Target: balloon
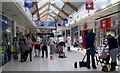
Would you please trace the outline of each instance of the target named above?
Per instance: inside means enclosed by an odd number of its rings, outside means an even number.
[[[68,23],[68,19],[66,17],[64,20],[64,24],[67,24]]]
[[[25,2],[25,7],[31,8],[33,6],[32,1],[28,0],[26,1]]]

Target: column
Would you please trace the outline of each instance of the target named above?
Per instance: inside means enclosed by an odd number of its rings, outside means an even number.
[[[17,21],[13,20],[13,37],[16,37],[16,22]]]
[[[78,38],[80,35],[80,26],[78,24]]]
[[[66,29],[65,31],[65,38],[66,36]]]

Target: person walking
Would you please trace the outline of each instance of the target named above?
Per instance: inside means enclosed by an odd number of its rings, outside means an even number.
[[[48,51],[47,47],[48,43],[48,37],[47,39],[46,35],[43,35],[42,41],[43,43],[42,50],[42,54],[41,58],[44,58],[44,50],[46,53],[46,58],[48,58]]]
[[[110,71],[115,71],[116,69],[117,62],[116,58],[118,53],[118,47],[117,38],[116,40],[113,34],[111,35],[112,34],[108,35],[108,44],[110,53],[111,61],[111,67]]]
[[[97,68],[95,64],[95,58],[94,60],[95,52],[95,48],[94,44],[95,40],[95,33],[92,32],[92,30],[88,30],[88,32],[85,37],[86,44],[86,48],[87,60],[87,68],[90,69],[90,57],[91,55],[92,63],[92,68],[95,69]]]

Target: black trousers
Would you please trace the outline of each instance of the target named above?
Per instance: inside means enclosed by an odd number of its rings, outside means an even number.
[[[30,46],[30,50],[26,50],[25,53],[25,61],[27,58],[29,53],[30,62],[32,59],[32,48]]]
[[[46,57],[48,57],[48,54],[47,45],[44,45],[42,48],[42,57],[44,57],[44,50],[46,53]]]
[[[22,62],[25,58],[25,52],[21,52],[21,60]]]
[[[92,67],[96,67],[95,62],[95,58],[94,60],[95,54],[95,49],[94,48],[90,48],[89,51],[88,49],[86,55],[87,53],[87,67],[90,67],[90,57],[91,55],[92,63]]]

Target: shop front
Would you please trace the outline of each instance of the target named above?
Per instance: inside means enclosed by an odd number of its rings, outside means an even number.
[[[12,44],[12,34],[11,30],[12,26],[12,21],[7,18],[6,16],[2,15],[0,15],[1,16],[0,21],[2,24],[0,26],[1,26],[0,29],[0,34],[1,32],[0,39],[1,39],[0,42],[0,64],[1,66],[8,62],[9,58],[8,56],[10,51],[8,48],[9,47],[7,46]]]
[[[72,43],[76,41],[74,40],[78,38],[78,26],[74,26],[76,27],[71,28],[71,36],[72,44],[74,44]]]
[[[116,39],[120,33],[120,22],[118,14],[115,15],[101,19],[100,22],[100,38],[101,42],[100,40],[101,47],[104,40],[102,40],[106,35],[106,37],[110,34],[111,34],[115,36]]]

